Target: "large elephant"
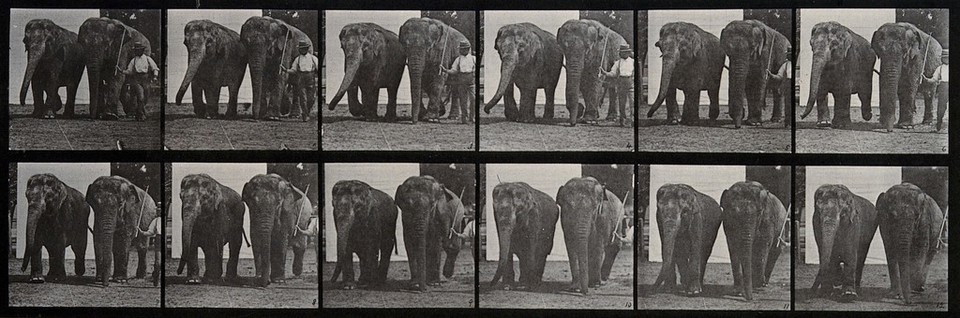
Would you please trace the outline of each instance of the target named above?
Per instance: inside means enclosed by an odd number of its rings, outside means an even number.
[[[278,19],[267,17],[253,16],[246,21],[241,28],[240,37],[241,44],[245,47],[251,78],[253,100],[252,104],[253,118],[260,119],[279,116],[280,106],[284,98],[289,79],[288,73],[281,71],[281,66],[287,69],[291,68],[294,60],[298,55],[298,43],[305,42],[309,44],[308,52],[312,54],[315,50],[311,39],[301,30]]]
[[[146,256],[150,236],[140,235],[141,231],[149,228],[151,222],[158,214],[156,203],[148,193],[123,177],[115,176],[101,176],[89,185],[86,194],[86,202],[92,207],[94,215],[94,225],[93,229],[97,274],[97,280],[107,287],[110,281],[126,284],[129,250],[132,246],[138,252],[138,262],[136,278],[144,278],[146,273]]]
[[[194,20],[186,24],[184,28],[184,44],[189,52],[187,70],[176,96],[176,104],[180,105],[188,87],[191,86],[192,100],[195,115],[202,118],[211,118],[219,116],[219,101],[221,88],[227,86],[229,95],[228,108],[225,115],[229,118],[237,118],[237,100],[240,86],[246,73],[247,61],[247,52],[240,40],[240,35],[235,31],[208,20]]]
[[[40,118],[53,118],[63,105],[59,93],[59,87],[66,87],[66,102],[63,117],[71,117],[75,115],[75,100],[77,91],[84,69],[84,65],[82,49],[78,44],[76,33],[67,30],[46,19],[35,19],[28,22],[25,27],[23,41],[27,51],[27,64],[20,91],[20,104],[24,107],[28,88],[33,84],[33,97],[34,107],[33,116]]]
[[[149,56],[153,53],[150,41],[140,32],[118,20],[94,17],[86,20],[79,28],[78,43],[82,49],[89,83],[90,117],[96,119],[114,119],[119,118],[121,90],[126,78],[123,72],[117,69],[126,67],[134,56],[133,49],[136,43],[142,44],[144,54]]]
[[[345,180],[336,182],[332,191],[332,200],[334,219],[337,232],[337,261],[331,282],[336,283],[340,273],[344,274],[343,288],[348,290],[357,287],[354,278],[353,253],[357,253],[360,263],[359,287],[363,288],[383,284],[386,280],[392,252],[397,243],[395,237],[398,208],[393,199],[383,191],[376,189],[361,181],[353,180]]]
[[[860,285],[864,264],[870,244],[874,237],[878,226],[875,206],[870,201],[851,192],[846,186],[838,184],[825,184],[816,189],[814,200],[813,229],[820,259],[818,273],[811,289],[816,294],[822,289],[831,290],[836,286],[842,286],[841,299],[847,301],[855,299],[860,291]]]
[[[810,89],[806,107],[800,118],[805,118],[812,110],[816,102],[818,114],[817,127],[843,128],[850,124],[850,103],[852,94],[857,94],[861,103],[861,114],[863,119],[869,121],[872,117],[871,101],[872,97],[873,69],[877,56],[866,39],[839,23],[831,21],[816,24],[811,31],[811,46],[813,53],[810,81]],[[831,122],[827,101],[828,94],[833,94],[835,100],[833,121]]]
[[[597,287],[601,285],[601,267],[605,264],[614,262],[616,254],[607,257],[607,246],[615,243],[615,233],[617,225],[623,217],[623,206],[618,198],[593,177],[577,177],[570,180],[558,190],[557,201],[561,211],[560,219],[571,270],[572,282],[567,291],[588,294],[588,287]]]
[[[535,119],[537,89],[544,89],[545,101],[543,118],[551,120],[554,116],[554,97],[563,61],[563,56],[556,38],[552,33],[546,31],[531,23],[518,23],[503,26],[498,30],[495,46],[501,60],[501,69],[499,85],[497,90],[493,97],[484,107],[484,111],[489,114],[491,109],[504,97],[504,115],[510,121],[531,122]],[[520,89],[520,104],[518,109],[516,100],[514,96],[514,86]]]
[[[312,211],[303,211],[304,193],[302,192],[281,176],[276,174],[258,174],[245,184],[242,193],[242,200],[250,209],[250,236],[253,247],[257,280],[261,287],[265,287],[272,283],[285,283],[286,248],[299,233],[298,228],[306,226],[309,221],[309,217],[304,218],[303,214],[311,215]],[[305,246],[294,248],[294,268],[296,272],[298,260],[301,271],[304,250]]]
[[[772,79],[770,73],[778,73],[782,65],[788,61],[791,43],[784,35],[757,20],[737,20],[729,23],[721,32],[720,41],[723,51],[730,60],[730,85],[729,92],[730,114],[736,128],[740,128],[742,123],[758,127],[762,122],[762,112],[766,107],[766,95],[769,89],[773,91],[774,104],[771,122],[779,122],[783,121],[785,99],[788,94],[790,84],[788,78]],[[743,111],[746,106],[747,110],[745,123]]]
[[[373,23],[353,23],[344,26],[340,33],[339,38],[345,56],[344,71],[344,77],[340,87],[328,105],[330,110],[334,110],[344,94],[348,94],[348,104],[351,115],[363,117],[367,120],[375,120],[378,116],[379,93],[381,88],[386,88],[388,97],[387,103],[386,120],[396,120],[397,94],[398,88],[402,77],[406,59],[397,34]],[[362,95],[358,103],[358,89]]]
[[[496,286],[502,277],[508,288],[523,290],[535,288],[540,284],[547,258],[552,249],[555,230],[559,215],[559,209],[555,200],[545,193],[534,188],[523,182],[500,183],[493,189],[493,204],[500,254],[497,270],[491,282],[491,286]],[[515,286],[514,278],[513,255],[517,256],[520,262],[520,275],[519,284]]]
[[[753,288],[766,286],[781,251],[781,242],[788,241],[783,230],[787,219],[787,212],[780,200],[760,183],[751,181],[737,182],[721,194],[720,204],[722,211],[722,223],[728,245],[735,288],[748,300],[753,300]]]
[[[441,283],[440,274],[440,253],[442,249],[446,254],[443,269],[443,275],[448,278],[453,276],[454,266],[462,243],[454,226],[461,224],[465,209],[459,197],[432,177],[428,176],[412,176],[398,187],[395,197],[397,204],[401,211],[404,243],[408,253],[411,276],[411,284],[408,289],[425,291],[427,285],[437,286]]]
[[[238,193],[205,174],[192,174],[182,178],[180,194],[182,205],[181,214],[182,220],[182,253],[177,272],[180,275],[186,265],[187,269],[187,284],[199,284],[198,248],[202,249],[205,257],[204,283],[217,283],[221,281],[223,273],[223,246],[229,243],[230,250],[226,276],[229,281],[236,282],[239,278],[237,272],[241,242],[245,234],[243,230],[243,218],[246,208]]]
[[[721,224],[721,209],[719,204],[711,197],[698,191],[686,184],[665,184],[657,191],[657,223],[662,246],[663,262],[660,272],[654,284],[654,288],[659,291],[663,283],[671,289],[675,288],[677,280],[677,271],[680,275],[681,291],[687,296],[697,296],[702,292],[705,269]]]
[[[90,206],[85,202],[83,194],[65,184],[52,174],[38,174],[28,178],[25,194],[28,204],[26,227],[25,249],[21,271],[25,271],[28,265],[31,265],[30,283],[41,283],[45,281],[43,274],[42,248],[46,248],[49,255],[49,269],[47,276],[52,282],[66,277],[65,266],[65,249],[70,246],[75,256],[74,265],[75,275],[83,276],[85,272],[85,264],[84,260],[87,244],[87,235]]]
[[[945,219],[944,213],[934,199],[917,186],[909,183],[904,183],[894,186],[878,196],[876,207],[881,237],[883,242],[891,285],[890,295],[899,295],[908,306],[912,301],[912,294],[923,292],[929,265],[939,249],[938,244]]]
[[[566,21],[558,30],[557,39],[565,60],[566,76],[566,90],[565,95],[567,109],[570,113],[570,123],[573,127],[581,117],[589,121],[596,120],[599,116],[599,105],[602,94],[602,79],[599,73],[599,69],[609,70],[615,61],[619,59],[618,51],[621,45],[628,45],[622,36],[609,28],[594,20],[581,19]],[[585,109],[581,112],[579,104],[581,93],[583,98]]]
[[[667,124],[674,125],[681,123],[685,125],[696,125],[699,121],[699,104],[701,91],[706,89],[710,101],[709,116],[710,120],[716,120],[720,114],[719,101],[720,82],[725,57],[718,38],[694,24],[683,22],[672,22],[664,25],[660,31],[660,38],[655,44],[662,52],[662,72],[658,96],[646,115],[651,118],[666,99],[667,105]],[[678,89],[684,92],[684,106],[680,121],[677,120],[678,111],[677,94]]]
[[[429,120],[436,119],[444,113],[446,104],[445,95],[446,72],[441,72],[440,65],[450,69],[457,56],[459,42],[469,41],[461,32],[445,24],[441,21],[429,18],[409,18],[400,28],[399,37],[406,59],[411,88],[412,108],[412,121],[415,125],[420,119]],[[429,105],[424,109],[422,100],[424,92],[429,97]]]
[[[922,76],[930,77],[941,64],[942,46],[936,39],[909,23],[902,22],[898,23],[885,23],[874,33],[870,43],[880,60],[880,122],[889,133],[893,129],[897,109],[899,105],[899,117],[896,124],[898,128],[912,129],[914,122],[914,114],[916,110],[916,96],[918,92],[923,92],[925,108],[923,123],[931,123],[933,107],[933,86],[920,84],[923,80]]]

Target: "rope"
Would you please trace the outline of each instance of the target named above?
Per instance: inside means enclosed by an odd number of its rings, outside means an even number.
[[[918,78],[918,82],[922,84],[926,67],[926,60],[928,53],[930,41],[928,39],[926,47],[925,48],[923,59],[923,63],[921,64],[921,68],[920,77]]]
[[[64,130],[60,124],[60,121],[57,119],[55,119],[55,121],[64,139],[67,143],[70,150],[74,150],[74,148],[68,137],[66,135],[64,131]]]
[[[218,120],[218,125],[221,129],[221,131],[225,137],[225,138],[228,142],[228,143],[232,150],[236,150],[236,149],[233,144],[221,123]]]
[[[124,28],[124,32],[122,38],[121,36],[121,40],[120,45],[118,49],[118,53],[116,63],[114,70],[114,76],[116,76],[118,71],[121,56],[120,55],[122,51],[123,44],[127,32],[126,28]]]
[[[382,128],[380,121],[377,121],[377,126],[381,135],[382,138],[388,149],[388,150],[392,151],[393,149],[385,135],[385,133]]]

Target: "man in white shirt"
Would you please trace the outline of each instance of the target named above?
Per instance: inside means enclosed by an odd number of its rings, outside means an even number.
[[[936,129],[937,131],[941,131],[943,123],[943,117],[948,107],[949,91],[949,56],[948,49],[942,49],[941,59],[942,65],[935,70],[933,75],[929,78],[921,74],[926,85],[935,85],[935,89],[938,107],[938,115]],[[932,118],[932,111],[925,110],[925,115],[924,122],[928,121],[926,114],[930,114]]]
[[[118,69],[126,75],[127,84],[131,86],[135,98],[134,113],[135,119],[139,121],[145,120],[145,111],[144,107],[147,99],[148,92],[146,88],[150,81],[157,78],[159,74],[159,69],[154,61],[149,55],[145,54],[145,46],[139,42],[134,42],[132,51],[134,56],[133,56],[125,69]]]
[[[440,68],[449,75],[447,82],[452,92],[450,118],[453,119],[460,117],[461,123],[472,123],[474,119],[474,111],[475,89],[474,83],[475,79],[474,74],[476,66],[476,57],[471,54],[471,46],[469,42],[465,40],[458,43],[459,55],[454,61],[451,68],[447,69],[441,63]]]
[[[628,45],[620,45],[619,52],[620,59],[614,62],[609,72],[605,71],[601,66],[600,71],[603,75],[614,80],[614,91],[609,112],[615,113],[619,112],[619,116],[618,120],[620,126],[625,126],[626,110],[626,103],[629,98],[630,91],[633,86],[634,66],[634,60],[632,57],[632,51]],[[617,110],[613,109],[616,104]]]
[[[298,43],[299,56],[295,58],[290,69],[283,68],[285,71],[295,76],[291,79],[295,81],[294,90],[297,94],[300,112],[299,118],[303,121],[307,121],[316,99],[317,79],[319,67],[318,58],[309,52],[311,45],[307,41],[302,41]]]

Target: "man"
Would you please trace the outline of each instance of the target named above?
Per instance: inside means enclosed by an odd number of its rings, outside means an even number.
[[[300,41],[298,45],[299,56],[295,58],[290,69],[287,69],[282,66],[283,70],[296,77],[294,86],[300,110],[300,117],[302,121],[307,121],[313,106],[316,100],[317,79],[319,67],[318,57],[310,53],[311,44],[305,41]],[[275,117],[269,117],[268,120],[279,120]]]
[[[938,116],[936,128],[937,131],[941,131],[942,127],[942,118],[948,107],[949,91],[948,87],[949,83],[949,58],[948,49],[943,49],[941,56],[942,65],[935,70],[933,75],[929,78],[921,74],[923,77],[925,84],[936,86],[935,92],[938,106]],[[925,110],[924,123],[932,121],[932,110]]]
[[[147,98],[147,93],[146,86],[154,79],[158,78],[159,73],[159,69],[153,59],[145,53],[145,47],[139,42],[134,42],[132,51],[134,56],[130,61],[125,69],[117,68],[127,76],[126,83],[130,85],[135,99],[134,112],[135,120],[140,121],[145,120],[145,105]],[[117,119],[115,114],[106,114],[112,116],[107,119]]]
[[[632,51],[628,45],[624,44],[619,47],[619,55],[620,59],[613,64],[609,72],[605,71],[601,65],[599,70],[605,77],[613,78],[614,82],[614,97],[610,104],[610,108],[609,112],[617,112],[618,109],[620,115],[618,120],[621,127],[625,126],[626,109],[625,107],[633,84],[634,68],[634,60],[632,57]],[[616,104],[617,110],[613,109]]]
[[[471,54],[471,46],[469,42],[465,40],[459,43],[458,47],[459,51],[459,55],[454,61],[451,68],[447,69],[441,64],[441,70],[449,75],[447,83],[452,92],[451,105],[451,119],[457,119],[455,108],[460,110],[459,115],[461,123],[472,123],[474,119],[474,100],[475,96],[474,75],[476,64],[476,57]]]

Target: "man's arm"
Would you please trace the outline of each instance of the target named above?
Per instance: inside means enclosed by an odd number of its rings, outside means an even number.
[[[154,60],[150,57],[146,56],[147,59],[149,64],[148,69],[152,72],[154,77],[157,77],[159,74],[159,69],[157,65]]]
[[[620,61],[616,61],[612,66],[610,72],[605,71],[601,66],[599,69],[602,74],[607,77],[615,77],[619,76],[619,65]]]
[[[135,59],[137,58],[134,58],[130,60],[125,68],[121,69],[119,66],[117,67],[121,72],[122,73],[126,75],[134,74],[135,72]]]

